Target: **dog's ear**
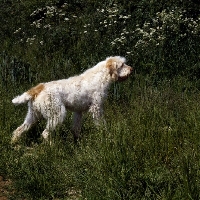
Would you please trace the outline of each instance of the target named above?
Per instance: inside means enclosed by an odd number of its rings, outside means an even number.
[[[113,80],[116,81],[118,80],[117,67],[117,63],[112,60],[108,60],[106,64],[106,66],[109,70],[109,73]]]

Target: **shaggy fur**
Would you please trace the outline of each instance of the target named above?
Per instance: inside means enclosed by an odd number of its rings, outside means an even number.
[[[22,125],[17,128],[13,133],[12,139],[12,143],[16,142],[20,138],[21,134],[28,130],[42,117],[47,120],[47,124],[45,129],[42,133],[43,138],[47,140],[49,135],[49,132],[55,129],[57,125],[62,123],[66,115],[66,110],[74,111],[73,126],[72,128],[75,140],[78,139],[79,134],[81,127],[82,112],[89,110],[95,122],[98,124],[102,116],[103,111],[102,106],[103,100],[111,83],[118,80],[119,81],[125,80],[132,72],[132,68],[124,63],[126,62],[125,58],[118,56],[110,57],[105,60],[100,62],[92,68],[89,69],[80,75],[61,80],[44,83],[41,83],[19,96],[15,97],[12,101],[15,105],[28,102],[28,112],[26,117]]]

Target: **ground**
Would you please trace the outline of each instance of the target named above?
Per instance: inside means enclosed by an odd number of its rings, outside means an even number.
[[[11,183],[11,181],[10,180],[6,180],[2,177],[4,176],[0,176],[0,200],[8,200],[8,197],[7,197],[9,193],[8,188],[8,187]]]

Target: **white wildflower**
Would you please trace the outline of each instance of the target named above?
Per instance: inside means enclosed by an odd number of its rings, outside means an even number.
[[[14,33],[15,34],[21,31],[21,28],[17,29]]]

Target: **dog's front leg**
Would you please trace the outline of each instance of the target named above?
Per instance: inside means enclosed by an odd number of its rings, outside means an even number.
[[[77,140],[78,140],[81,129],[82,114],[82,112],[74,112],[73,119],[73,123],[72,130],[74,138],[74,141],[77,142]]]
[[[91,104],[89,111],[92,115],[92,117],[94,121],[95,125],[99,126],[103,123],[101,122],[104,122],[103,117],[103,110],[101,105],[97,104],[93,104],[92,106]]]

